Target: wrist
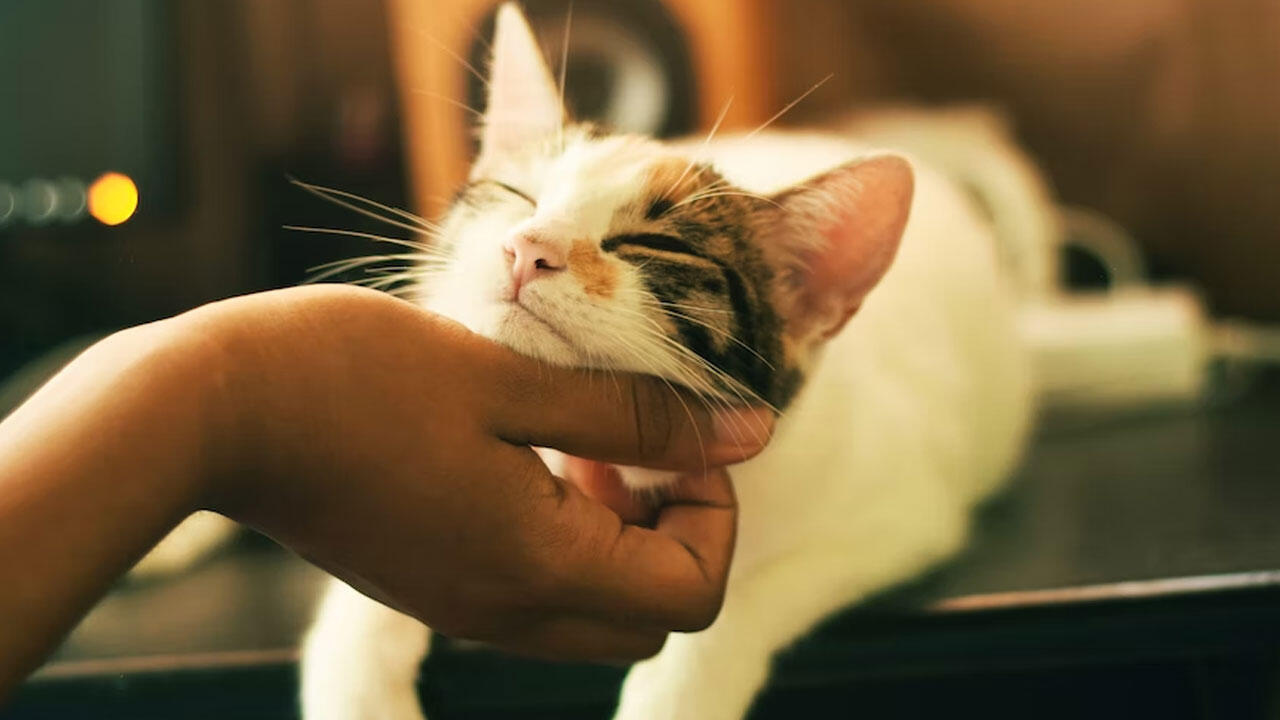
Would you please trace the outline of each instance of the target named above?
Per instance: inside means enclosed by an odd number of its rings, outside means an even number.
[[[151,438],[150,443],[136,441],[147,461],[134,478],[143,485],[138,491],[151,493],[156,499],[156,505],[167,509],[178,520],[208,505],[208,497],[216,493],[226,452],[229,414],[222,353],[216,341],[176,318],[126,330],[110,337],[90,352],[101,352],[100,367],[114,369],[109,391],[119,400],[122,416],[120,427],[138,438]]]

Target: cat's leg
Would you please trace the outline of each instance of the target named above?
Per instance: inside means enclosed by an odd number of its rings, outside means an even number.
[[[318,614],[303,644],[301,663],[301,700],[303,719],[308,720],[423,720],[416,684],[420,665],[429,647],[430,629],[415,619],[386,607],[362,595],[338,580],[332,580],[322,601]]]
[[[633,667],[625,680],[615,720],[738,720],[745,716],[753,700],[767,680],[773,655],[791,644],[827,616],[882,589],[904,581],[959,549],[963,541],[965,518],[956,518],[955,524],[912,535],[885,535],[877,539],[867,532],[866,545],[851,544],[850,538],[839,538],[828,545],[818,544],[755,569],[731,582],[720,618],[707,630],[692,634],[672,634],[660,654]]]

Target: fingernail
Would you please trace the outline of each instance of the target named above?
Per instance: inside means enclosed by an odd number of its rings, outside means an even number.
[[[737,459],[744,459],[757,453],[766,445],[771,436],[775,421],[775,414],[767,408],[747,407],[720,411],[713,416],[713,430],[715,437],[717,456],[725,456]]]

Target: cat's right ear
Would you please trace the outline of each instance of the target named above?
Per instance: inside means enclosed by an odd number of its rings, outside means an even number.
[[[915,179],[910,164],[900,156],[885,154],[854,160],[774,196],[773,201],[780,212],[773,227],[772,250],[781,254],[778,305],[793,341],[805,346],[835,334],[861,306],[862,302],[887,271],[894,258],[910,212]]]
[[[535,37],[524,15],[514,2],[506,2],[499,8],[496,17],[486,110],[483,117],[480,152],[482,157],[525,152],[530,146],[543,142],[559,133],[565,118],[558,88],[547,66]]]

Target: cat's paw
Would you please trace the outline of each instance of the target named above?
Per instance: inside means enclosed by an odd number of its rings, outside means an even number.
[[[333,580],[324,596],[315,622],[304,638],[300,669],[300,696],[303,720],[425,720],[417,692],[417,680],[420,664],[429,647],[430,632],[422,623],[363,596],[342,582]]]

